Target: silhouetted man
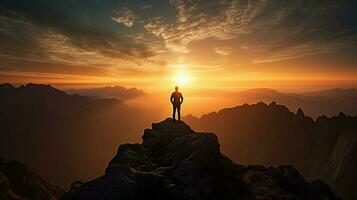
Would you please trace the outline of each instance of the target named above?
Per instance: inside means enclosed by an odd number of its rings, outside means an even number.
[[[177,91],[179,90],[178,86],[175,87],[175,92],[172,93],[170,99],[171,102],[173,106],[173,119],[175,122],[175,115],[177,109],[178,117],[178,121],[180,121],[180,108],[183,101],[183,97],[181,93]]]

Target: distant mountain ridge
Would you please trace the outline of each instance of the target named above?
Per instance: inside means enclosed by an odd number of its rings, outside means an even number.
[[[274,101],[278,103],[287,106],[291,110],[296,110],[301,107],[310,117],[316,118],[322,115],[331,116],[338,115],[338,113],[343,112],[349,115],[357,115],[357,107],[353,105],[357,102],[357,89],[341,89],[337,88],[335,89],[312,92],[294,93],[285,93],[279,92],[275,90],[267,88],[258,88],[254,89],[245,90],[231,94],[232,95],[227,96],[237,103],[234,105],[242,104],[246,103],[251,104],[259,102],[264,102],[269,103]]]
[[[356,156],[357,148],[357,117],[347,116],[341,112],[339,116],[329,118],[324,116],[319,117],[315,120],[305,115],[301,108],[295,113],[289,111],[287,107],[273,103],[268,105],[263,102],[251,105],[247,104],[225,109],[204,115],[199,118],[192,116],[185,117],[184,120],[194,128],[200,131],[211,131],[216,133],[220,138],[223,150],[223,152],[232,158],[236,162],[244,164],[261,164],[267,166],[273,166],[285,164],[291,164],[296,167],[306,178],[311,179],[321,178],[327,182],[335,189],[336,193],[340,195],[345,199],[352,200],[357,198],[357,194],[354,188],[357,183],[357,174],[353,169],[357,167],[357,160]]]
[[[136,88],[127,88],[119,86],[110,86],[106,87],[82,89],[70,89],[65,91],[69,94],[77,94],[94,98],[114,98],[123,101],[138,97],[145,95],[145,92]]]
[[[355,97],[357,96],[357,89],[353,88],[348,89],[334,88],[335,89],[324,90],[312,92],[306,92],[302,93],[303,95],[314,96],[332,97],[346,97],[350,96]]]
[[[31,84],[23,85],[17,88],[9,84],[0,84],[0,97],[2,101],[1,104],[5,106],[3,112],[12,112],[16,110],[20,110],[21,108],[26,107],[24,109],[30,111],[28,112],[37,111],[39,115],[41,111],[48,114],[55,115],[60,115],[65,116],[75,114],[82,111],[89,107],[96,106],[105,106],[112,105],[120,103],[120,101],[113,99],[106,99],[95,101],[90,100],[88,97],[80,96],[76,94],[72,95],[69,95],[62,91],[55,88],[50,85],[36,84]],[[29,106],[31,107],[31,110],[28,110]]]

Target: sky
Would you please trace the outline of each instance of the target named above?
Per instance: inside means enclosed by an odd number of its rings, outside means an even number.
[[[119,85],[156,91],[177,85],[187,88],[199,88],[231,90],[256,87],[268,87],[286,90],[313,90],[331,87],[357,87],[357,1],[351,0],[332,1],[328,0],[206,0],[79,0],[1,0],[0,5],[0,81],[21,84],[30,82],[37,83],[46,83],[71,87],[90,87],[102,85]]]

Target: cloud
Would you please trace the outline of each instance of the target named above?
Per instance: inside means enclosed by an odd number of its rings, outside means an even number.
[[[225,0],[221,1],[213,1],[209,2],[205,1],[190,1],[176,0],[170,2],[177,8],[177,20],[173,23],[164,23],[162,19],[157,17],[150,20],[145,26],[147,30],[155,35],[163,38],[165,42],[166,47],[176,52],[188,52],[187,45],[191,42],[197,40],[201,40],[213,37],[219,39],[232,39],[237,37],[242,34],[245,34],[248,30],[242,26],[250,21],[248,14],[253,13],[257,8],[251,6],[247,8],[244,6],[239,6],[237,1],[229,1]],[[239,21],[237,21],[239,16],[241,17]]]
[[[150,45],[112,30],[111,27],[98,27],[103,24],[97,24],[90,18],[91,23],[87,23],[89,18],[83,18],[76,16],[71,16],[77,12],[69,12],[65,9],[61,9],[58,4],[42,1],[37,4],[33,4],[27,1],[22,1],[18,0],[10,1],[4,1],[0,2],[0,74],[6,70],[11,71],[24,70],[25,63],[28,63],[28,70],[33,70],[33,72],[45,72],[45,67],[38,68],[34,66],[42,64],[56,66],[62,66],[66,65],[70,66],[83,67],[83,73],[90,72],[84,68],[101,68],[109,74],[120,71],[119,69],[142,70],[144,71],[157,69],[165,65],[165,60],[157,56],[155,52]],[[72,70],[66,70],[69,74],[76,72]]]
[[[196,1],[172,0],[171,4],[176,8],[177,12],[176,20],[173,22],[164,22],[166,21],[158,16],[147,21],[145,28],[151,33],[163,39],[166,47],[174,52],[186,53],[190,52],[188,46],[191,42],[213,38],[224,41],[240,42],[247,46],[254,46],[257,51],[255,62],[276,61],[295,58],[303,56],[312,55],[334,51],[341,47],[352,46],[356,44],[357,31],[356,16],[353,12],[353,8],[357,8],[356,3],[352,2],[340,1],[328,2],[315,0],[307,1],[302,0],[292,1],[279,1],[267,0],[261,1],[233,0],[211,1]]]
[[[221,55],[226,56],[230,55],[232,53],[232,49],[234,48],[231,47],[218,47],[214,48],[214,49],[216,53]]]
[[[343,1],[306,0],[286,1],[262,0],[230,0],[210,1],[170,0],[170,6],[158,13],[145,12],[141,9],[150,9],[151,5],[135,4],[131,1],[99,1],[95,0],[77,1],[56,1],[38,0],[36,4],[26,0],[1,0],[0,5],[0,72],[17,70],[24,71],[27,63],[29,73],[42,73],[46,71],[46,65],[61,66],[68,65],[67,73],[74,74],[87,67],[83,72],[94,75],[100,68],[100,74],[114,75],[132,70],[147,71],[161,70],[168,61],[172,63],[187,55],[185,62],[206,65],[210,59],[221,68],[221,63],[217,63],[216,57],[233,66],[237,66],[243,62],[258,63],[274,62],[336,51],[341,48],[356,50],[357,42],[357,18],[355,13],[357,3],[351,0]],[[167,6],[155,4],[155,9]],[[60,73],[49,67],[51,73]],[[132,28],[120,26],[116,22]],[[119,8],[114,13],[112,8]],[[206,53],[207,49],[215,50]],[[238,61],[232,60],[239,57]]]
[[[117,11],[115,11],[115,15],[111,17],[112,20],[118,23],[122,24],[126,26],[131,27],[134,25],[136,18],[136,17],[133,12],[129,9],[125,7],[124,7]]]
[[[262,56],[261,56],[253,61],[253,63],[257,64],[264,63],[281,61],[308,56],[319,54],[328,53],[340,47],[340,44],[337,43],[333,44],[325,44],[327,45],[319,44],[306,43],[304,44],[291,46],[283,48],[279,50],[271,51],[272,52],[262,50]],[[251,49],[252,51],[259,52],[260,50],[255,49]]]
[[[142,10],[151,9],[153,6],[151,4],[147,4],[141,7]]]

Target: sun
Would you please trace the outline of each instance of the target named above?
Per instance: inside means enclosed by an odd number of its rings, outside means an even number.
[[[191,82],[192,78],[187,72],[178,72],[178,73],[174,75],[173,80],[175,84],[176,85],[181,86],[185,85],[186,86]]]

